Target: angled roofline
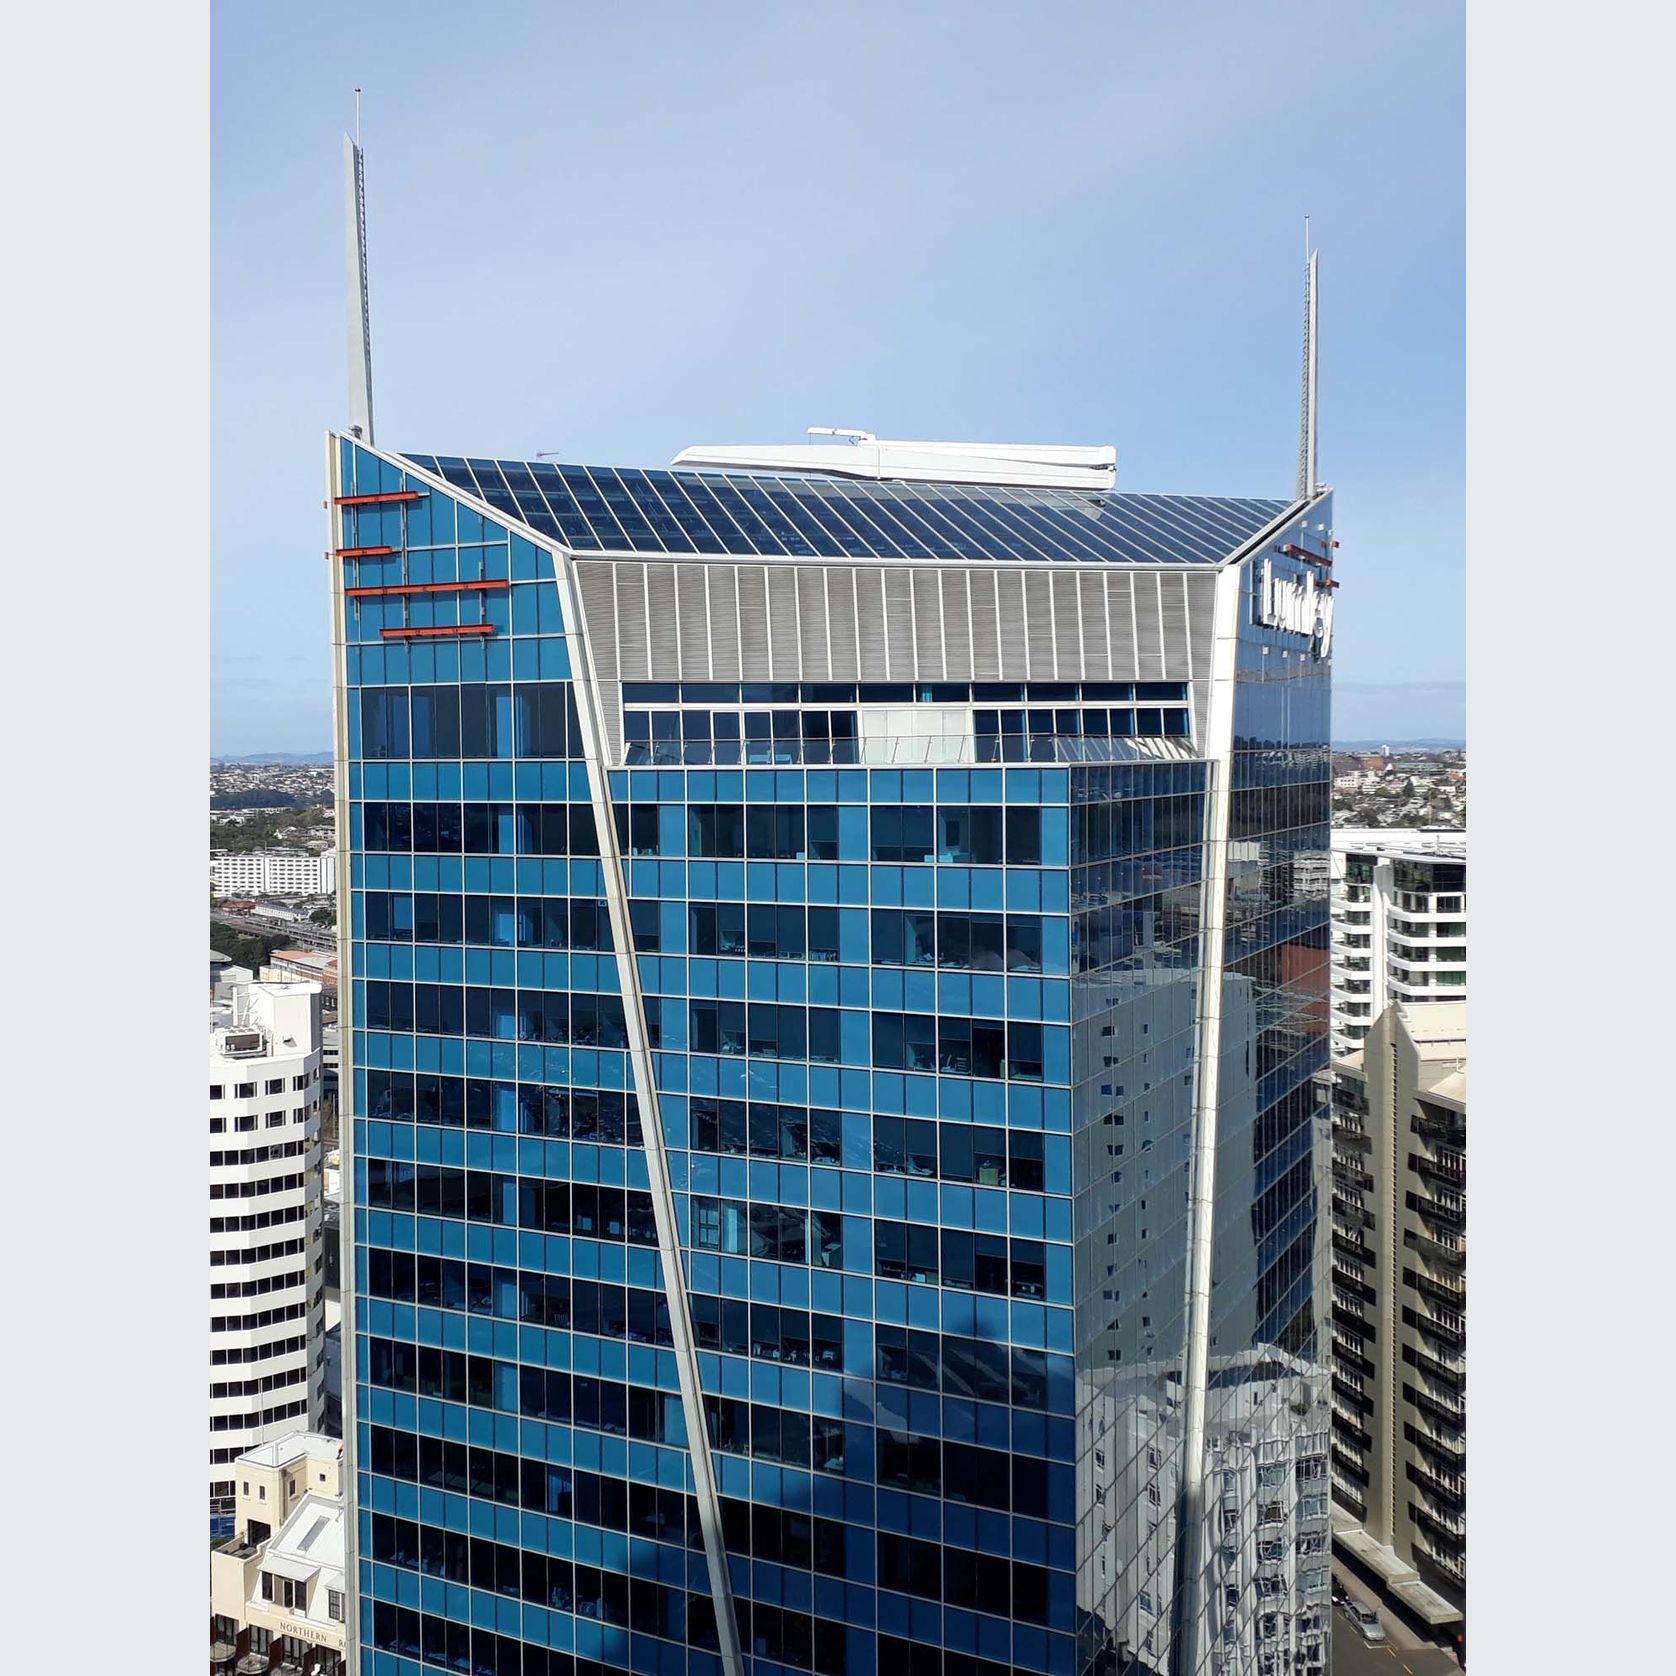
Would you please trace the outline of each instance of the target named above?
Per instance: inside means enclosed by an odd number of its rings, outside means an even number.
[[[797,555],[728,552],[716,553],[674,553],[632,548],[575,548],[484,501],[480,496],[420,466],[410,456],[370,443],[345,428],[332,427],[327,433],[332,442],[345,441],[362,448],[440,492],[467,504],[498,526],[513,528],[538,547],[582,561],[600,560],[663,563],[718,563],[869,568],[897,565],[946,569],[1038,571],[1044,569],[1154,573],[1172,571],[1212,574],[1240,562],[1265,545],[1297,517],[1322,503],[1332,492],[1330,485],[1320,485],[1313,497],[1286,502],[1277,516],[1218,560],[1173,565],[1142,560],[974,558],[951,555],[938,558]],[[1129,490],[1120,493],[1138,498],[1180,500],[1270,497],[1222,497]]]

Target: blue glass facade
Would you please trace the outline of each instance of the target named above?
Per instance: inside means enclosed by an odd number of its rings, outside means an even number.
[[[1207,670],[1176,681],[931,685],[874,702],[976,707],[965,760],[893,767],[878,725],[832,730],[868,693],[851,683],[642,691],[597,682],[559,542],[518,495],[539,468],[403,460],[334,442],[347,956],[345,1086],[353,1181],[352,1434],[359,1668],[370,1673],[723,1672],[732,1662],[717,1603],[736,1621],[743,1670],[960,1675],[1156,1671],[1195,1646],[1194,1669],[1223,1669],[1221,1605],[1188,1637],[1176,1576],[1188,1551],[1220,1604],[1233,1573],[1209,1551],[1183,1548],[1180,1402],[1205,950],[1201,933],[1216,774],[1231,771],[1215,1271],[1208,1434],[1222,1435],[1229,1368],[1276,1384],[1268,1347],[1298,1370],[1316,1356],[1314,1073],[1325,1061],[1326,663],[1243,601],[1229,762],[1204,759]],[[559,467],[575,518],[611,518],[619,538],[576,545],[679,551],[645,510],[731,495],[767,529],[815,517],[793,487],[653,472],[593,503]],[[1053,530],[1079,497],[990,493],[966,518]],[[1285,510],[1280,503],[1206,501],[1206,527],[1232,551]],[[846,485],[883,531],[913,526],[913,499]],[[1141,497],[1124,514],[1167,549]]]

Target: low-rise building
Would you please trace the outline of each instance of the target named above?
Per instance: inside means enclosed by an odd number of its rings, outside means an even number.
[[[263,971],[263,980],[286,981],[315,981],[327,992],[335,992],[338,979],[338,958],[329,951],[294,949],[275,949]]]
[[[295,1432],[248,1450],[233,1463],[237,1493],[233,1538],[211,1552],[210,1670],[213,1676],[262,1676],[331,1676],[345,1667],[345,1561],[342,1441],[313,1432]]]

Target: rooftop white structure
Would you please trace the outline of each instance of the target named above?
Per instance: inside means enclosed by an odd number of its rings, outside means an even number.
[[[697,445],[682,450],[672,463],[676,467],[712,467],[736,471],[796,472],[867,479],[1005,485],[1101,491],[1115,487],[1117,454],[1112,446],[1074,446],[890,440],[880,439],[867,432],[816,427],[809,432],[833,437],[830,443],[785,445]]]

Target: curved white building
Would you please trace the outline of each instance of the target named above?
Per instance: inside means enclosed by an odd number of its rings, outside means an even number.
[[[321,1171],[319,1133],[321,1068],[320,985],[310,982],[250,983],[224,987],[211,1006],[209,1086],[209,1487],[212,1530],[230,1531],[234,1510],[233,1461],[257,1444],[318,1425],[324,1388]]]

